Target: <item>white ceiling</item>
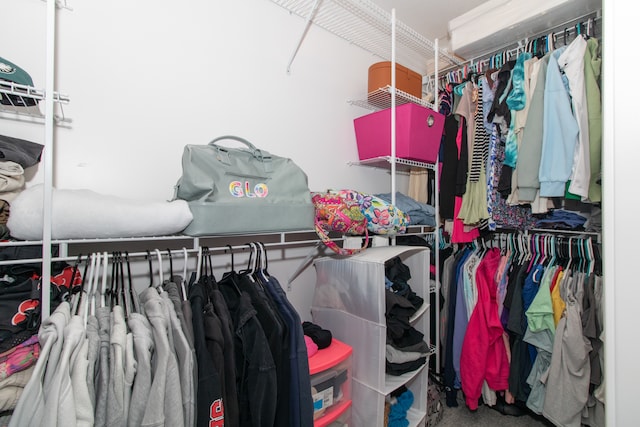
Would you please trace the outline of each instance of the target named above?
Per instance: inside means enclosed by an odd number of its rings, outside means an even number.
[[[427,38],[432,40],[438,38],[441,47],[449,47],[448,25],[448,21],[486,2],[486,0],[374,0],[372,1],[387,11],[391,11],[392,7],[396,9],[396,18],[415,30]]]
[[[462,15],[483,4],[483,13],[493,14],[484,9],[494,7],[508,6],[507,15],[522,5],[527,6],[531,0],[371,0],[387,11],[396,10],[396,18],[427,38],[432,40],[438,38],[440,46],[451,51],[450,35],[448,31],[449,21]],[[563,0],[556,3],[549,0],[547,8],[551,13],[543,12],[538,14],[534,22],[519,22],[513,25],[500,21],[507,26],[503,28],[496,24],[495,33],[489,37],[482,36],[480,40],[474,40],[473,35],[468,34],[461,48],[459,30],[456,34],[455,54],[465,59],[472,54],[481,54],[505,45],[505,40],[512,41],[532,36],[560,24],[564,25],[570,19],[582,16],[602,8],[601,0]],[[521,18],[517,13],[513,16]]]

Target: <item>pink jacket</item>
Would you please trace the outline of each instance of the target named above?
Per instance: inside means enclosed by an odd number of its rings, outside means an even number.
[[[476,281],[478,289],[478,301],[470,317],[462,348],[460,372],[463,392],[466,398],[466,403],[470,410],[478,409],[478,400],[481,395],[482,385],[485,379],[492,390],[504,390],[508,388],[509,364],[506,349],[502,336],[504,331],[498,315],[497,286],[495,279],[495,274],[500,262],[500,251],[496,248],[491,248],[483,257],[476,274]]]

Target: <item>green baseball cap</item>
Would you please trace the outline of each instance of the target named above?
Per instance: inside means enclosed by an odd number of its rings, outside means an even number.
[[[30,75],[24,70],[20,67],[9,61],[1,57],[0,58],[0,79],[2,79],[16,83],[22,85],[33,86],[33,81]]]

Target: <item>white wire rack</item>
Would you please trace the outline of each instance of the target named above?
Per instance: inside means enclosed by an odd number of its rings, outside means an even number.
[[[312,23],[360,47],[385,60],[390,60],[392,53],[389,41],[391,36],[391,14],[368,0],[271,0],[276,4],[307,20],[307,25],[298,44],[298,49],[302,42],[309,24]],[[433,73],[435,65],[434,59],[436,50],[434,42],[426,38],[402,22],[396,22],[396,41],[397,45],[396,58],[397,62],[423,75]],[[437,49],[439,58],[447,66],[459,65],[460,61],[453,56],[441,49]],[[293,60],[297,51],[297,47],[290,64]]]
[[[36,119],[36,121],[44,122],[45,116],[40,109],[40,102],[45,100],[46,96],[45,90],[23,85],[8,81],[0,80],[0,117],[15,119],[27,118]],[[58,123],[71,123],[70,119],[66,118],[64,114],[63,105],[69,103],[69,96],[55,92],[53,94],[53,101],[57,107],[54,116],[54,120]]]
[[[409,173],[413,168],[428,169],[435,170],[435,164],[426,163],[404,158],[395,158],[396,172],[401,173]],[[394,161],[391,156],[382,156],[374,158],[351,162],[347,163],[352,166],[365,166],[389,170]]]
[[[385,86],[369,93],[366,100],[352,100],[348,102],[352,105],[355,105],[363,108],[376,111],[391,108],[391,95],[393,91],[391,86]],[[434,104],[430,103],[412,95],[397,89],[395,89],[396,106],[409,103],[417,104],[430,109],[435,109]]]

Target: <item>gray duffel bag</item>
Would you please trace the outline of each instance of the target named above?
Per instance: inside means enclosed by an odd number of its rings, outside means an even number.
[[[194,236],[309,230],[313,229],[315,212],[308,186],[307,174],[290,159],[274,155],[259,149],[245,139],[235,136],[220,136],[206,145],[186,145],[182,157],[182,175],[176,185],[175,198],[187,201],[194,218],[183,234]],[[222,140],[235,140],[247,146],[240,148],[223,147],[217,143]]]

